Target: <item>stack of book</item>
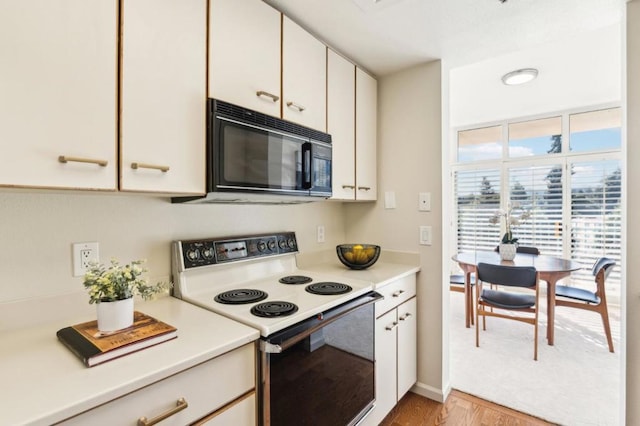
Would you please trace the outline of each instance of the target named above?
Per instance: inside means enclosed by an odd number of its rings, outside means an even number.
[[[78,324],[60,329],[56,333],[59,340],[89,367],[123,356],[177,337],[177,329],[172,326],[143,313],[134,311],[134,325],[121,330],[105,333],[99,331],[96,320]]]

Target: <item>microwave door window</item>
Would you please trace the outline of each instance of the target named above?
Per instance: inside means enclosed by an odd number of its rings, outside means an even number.
[[[269,161],[268,172],[268,180],[270,187],[293,190],[302,189],[302,145],[300,141],[275,134],[270,136],[269,150],[268,157]]]
[[[302,151],[302,142],[295,139],[253,128],[243,127],[229,123],[223,127],[222,166],[222,180],[224,185],[270,189],[296,190],[301,188]]]

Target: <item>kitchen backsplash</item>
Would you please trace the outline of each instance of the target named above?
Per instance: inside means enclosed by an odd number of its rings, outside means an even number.
[[[150,280],[164,279],[170,275],[170,242],[175,239],[182,239],[257,233],[288,230],[296,232],[301,251],[315,251],[333,247],[344,241],[343,208],[341,203],[325,201],[296,205],[196,205],[172,204],[165,198],[131,194],[51,192],[8,192],[0,192],[0,303],[82,291],[82,277],[72,277],[72,242],[98,241],[100,260],[104,262],[115,256],[123,263],[136,259],[146,259]],[[325,243],[316,243],[316,229],[317,225],[325,225]]]

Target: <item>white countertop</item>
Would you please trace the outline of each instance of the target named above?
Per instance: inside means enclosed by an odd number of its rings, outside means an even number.
[[[37,324],[24,328],[0,331],[2,342],[0,350],[0,398],[2,402],[0,425],[46,425],[62,420],[179,372],[257,339],[260,335],[257,330],[171,297],[163,297],[155,301],[148,302],[136,301],[135,309],[151,315],[176,327],[178,331],[177,338],[106,363],[88,368],[70,351],[57,340],[56,331],[64,327],[96,318],[73,314],[66,319],[56,318],[45,324]]]
[[[322,272],[337,278],[342,277],[369,281],[373,283],[374,289],[382,287],[400,278],[420,271],[419,255],[417,253],[393,251],[382,251],[379,259],[375,264],[364,270],[356,270],[350,269],[340,262],[335,251],[328,250],[320,252],[302,253],[297,255],[297,263],[299,268],[307,270]]]

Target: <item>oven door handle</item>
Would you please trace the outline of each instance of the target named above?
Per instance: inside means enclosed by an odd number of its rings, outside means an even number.
[[[376,292],[374,297],[360,304],[353,306],[326,320],[321,322],[314,326],[278,344],[271,343],[267,341],[260,341],[260,351],[267,353],[280,353],[327,325],[351,313],[356,310],[368,305],[375,303],[384,297],[377,293]]]

